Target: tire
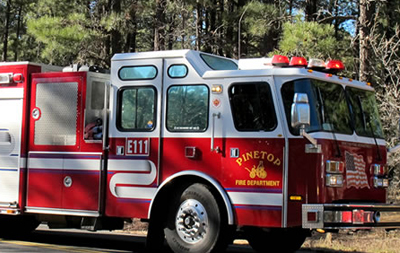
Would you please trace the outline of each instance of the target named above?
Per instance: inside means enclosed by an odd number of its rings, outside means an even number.
[[[28,234],[36,229],[40,224],[40,222],[33,216],[16,216],[0,215],[0,235],[3,236],[22,236]]]
[[[307,231],[299,228],[281,229],[272,229],[267,231],[260,228],[251,228],[246,231],[248,241],[253,250],[260,253],[271,252],[286,252],[284,253],[294,252],[299,249],[305,240],[308,235]],[[278,242],[284,242],[282,243],[276,243]]]
[[[226,225],[219,206],[216,199],[209,188],[209,187],[203,184],[196,183],[182,189],[172,201],[167,217],[167,224],[164,230],[166,240],[171,249],[175,252],[207,253],[212,252],[221,252],[227,247],[227,240],[222,236]]]

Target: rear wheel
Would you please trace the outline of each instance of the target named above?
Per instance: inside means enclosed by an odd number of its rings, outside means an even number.
[[[226,223],[220,209],[216,199],[212,193],[209,187],[203,184],[196,183],[189,186],[181,191],[174,199],[171,204],[167,219],[167,225],[164,231],[167,243],[174,252],[185,252],[200,253],[215,252],[223,249],[227,245],[222,233],[226,227]]]
[[[307,231],[300,228],[280,229],[276,229],[264,230],[260,228],[251,228],[246,231],[248,241],[252,248],[257,252],[263,253],[268,252],[294,252],[299,249],[305,240],[308,235]],[[283,241],[285,243],[276,243]]]
[[[3,236],[14,236],[18,235],[18,236],[26,234],[31,232],[37,228],[39,226],[40,222],[33,216],[18,216],[0,215],[0,235]]]

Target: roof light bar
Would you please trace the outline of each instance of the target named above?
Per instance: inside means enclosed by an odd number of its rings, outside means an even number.
[[[314,69],[324,69],[326,66],[324,61],[320,59],[310,59],[308,64],[307,67],[307,68]]]
[[[281,55],[274,55],[271,62],[273,66],[281,66],[279,67],[287,66],[289,65],[289,61],[288,57]]]
[[[290,60],[290,61],[289,65],[292,66],[306,67],[307,65],[307,60],[303,57],[292,57]]]
[[[342,71],[346,68],[345,67],[342,61],[338,60],[331,60],[326,63],[326,70],[328,70],[330,72],[337,72]]]

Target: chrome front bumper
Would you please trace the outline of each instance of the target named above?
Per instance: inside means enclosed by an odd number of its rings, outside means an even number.
[[[377,227],[392,228],[400,228],[400,205],[382,204],[302,204],[302,227],[312,229],[328,229],[351,228],[357,229]]]

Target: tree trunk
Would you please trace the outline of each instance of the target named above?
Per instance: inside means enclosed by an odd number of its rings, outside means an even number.
[[[201,50],[202,28],[202,21],[203,23],[202,14],[202,6],[199,1],[200,0],[197,0],[196,7],[196,50],[200,51]]]
[[[114,28],[111,32],[111,56],[117,53],[121,53],[122,51],[122,45],[121,40],[122,36],[121,32],[117,29]],[[115,13],[117,14],[121,13],[121,1],[119,0],[112,0],[111,9],[111,13]]]
[[[4,34],[3,47],[3,61],[7,61],[8,42],[9,30],[9,26],[11,11],[11,0],[8,0],[7,3],[6,9],[5,26]]]
[[[165,50],[165,31],[164,27],[165,23],[165,18],[166,0],[156,0],[156,15],[155,19],[154,40],[154,50],[157,51],[161,50]]]
[[[368,0],[360,0],[359,5],[360,14],[359,19],[359,58],[360,62],[359,67],[359,81],[367,81],[369,76],[369,61],[368,63],[369,57],[369,35],[370,27],[373,25],[372,16],[375,10],[375,3],[373,3]]]
[[[14,46],[14,61],[17,61],[18,59],[19,41],[21,26],[22,19],[21,15],[22,15],[23,4],[21,2],[19,8],[18,12],[17,29],[16,34],[16,38]]]
[[[317,5],[317,1],[319,0],[306,0],[305,3],[306,4],[305,9],[305,15],[306,21],[315,21],[316,19]]]

